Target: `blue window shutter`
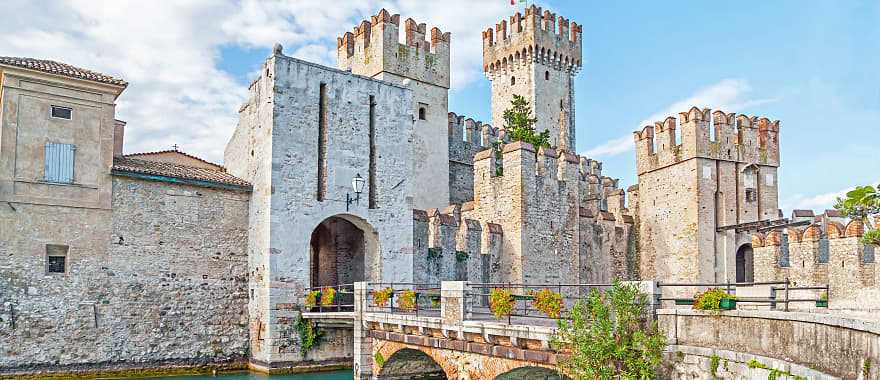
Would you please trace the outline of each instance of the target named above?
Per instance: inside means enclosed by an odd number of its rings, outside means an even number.
[[[73,144],[47,143],[45,149],[45,165],[44,170],[45,180],[49,182],[62,183],[73,183],[74,167],[74,154],[75,148]]]

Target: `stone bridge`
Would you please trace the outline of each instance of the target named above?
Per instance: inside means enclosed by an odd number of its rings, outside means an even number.
[[[468,287],[466,282],[451,281],[441,283],[439,309],[423,310],[419,313],[393,312],[376,307],[369,301],[371,290],[368,283],[355,283],[355,312],[343,313],[305,313],[304,317],[326,323],[338,323],[340,319],[351,318],[354,329],[354,367],[355,379],[403,379],[506,380],[521,379],[554,380],[569,379],[557,369],[559,354],[550,349],[550,341],[555,329],[555,320],[531,318],[498,321],[489,315],[474,313],[467,303]]]

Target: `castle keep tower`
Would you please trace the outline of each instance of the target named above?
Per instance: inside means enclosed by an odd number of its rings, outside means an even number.
[[[483,32],[483,59],[484,71],[492,83],[492,124],[498,128],[504,127],[503,112],[509,107],[514,95],[525,96],[532,105],[538,121],[535,127],[537,131],[550,130],[551,146],[558,146],[561,109],[566,110],[569,120],[562,124],[568,126],[568,144],[573,147],[575,142],[574,77],[581,66],[581,27],[565,18],[554,14],[533,5],[525,9],[525,16],[518,12],[507,20],[501,22]]]
[[[426,25],[418,23],[410,18],[404,21],[405,44],[399,43],[400,16],[382,9],[377,15],[363,21],[351,32],[347,32],[338,38],[337,59],[339,68],[353,73],[378,79],[409,88],[413,91],[413,108],[414,122],[412,139],[413,159],[412,170],[413,207],[424,209],[446,207],[449,203],[448,98],[450,79],[450,33],[444,33],[435,27],[430,30],[430,41],[426,40]]]
[[[723,227],[745,223],[779,219],[777,173],[780,161],[778,138],[779,121],[715,111],[710,114],[710,110],[694,108],[680,114],[679,120],[671,117],[634,133],[637,157],[638,188],[634,190],[638,196],[637,221],[639,225],[640,271],[642,279],[683,282],[702,281],[752,281],[754,268],[750,232]],[[680,129],[681,142],[677,141],[676,129]]]

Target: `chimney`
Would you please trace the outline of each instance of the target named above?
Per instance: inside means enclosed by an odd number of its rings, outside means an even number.
[[[119,120],[115,120],[114,130],[114,134],[113,157],[119,157],[123,155],[123,151],[124,131],[126,124],[126,122]]]

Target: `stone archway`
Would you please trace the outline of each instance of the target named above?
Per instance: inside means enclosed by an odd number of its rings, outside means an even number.
[[[311,235],[310,244],[310,287],[317,287],[331,286],[371,280],[378,277],[377,268],[379,253],[378,237],[370,225],[364,220],[354,216],[345,214],[340,214],[325,219],[315,227]]]
[[[417,378],[421,380],[447,380],[448,378],[442,367],[429,355],[419,350],[408,348],[404,348],[398,350],[385,360],[378,373],[375,377],[376,380],[403,380]]]
[[[735,261],[736,263],[736,283],[747,282],[754,282],[754,262],[753,249],[751,244],[744,244],[737,249]]]
[[[571,380],[568,376],[560,373],[556,370],[544,367],[536,367],[526,366],[513,369],[497,376],[494,380]]]

